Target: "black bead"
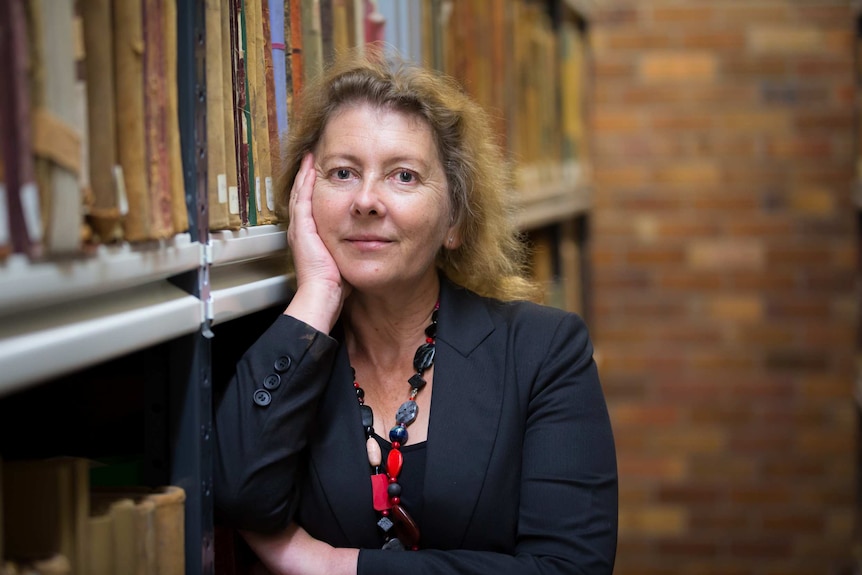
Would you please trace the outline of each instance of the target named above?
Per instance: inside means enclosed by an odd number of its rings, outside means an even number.
[[[356,389],[356,392],[357,398],[362,399],[364,399],[365,394],[364,390],[360,387],[354,389]]]
[[[400,551],[406,550],[403,544],[398,538],[392,538],[385,542],[382,548],[383,550]]]
[[[402,491],[400,484],[396,483],[390,483],[387,488],[387,494],[391,497],[398,497],[401,495]]]
[[[362,425],[365,428],[373,427],[374,420],[372,408],[366,405],[359,405],[360,409]]]
[[[436,324],[438,320],[439,311],[440,310],[436,309],[432,312],[431,319],[431,321]]]
[[[425,335],[430,338],[436,338],[437,330],[437,324],[433,323],[426,327],[425,331]]]
[[[419,373],[415,373],[408,381],[412,389],[413,388],[418,390],[423,388],[427,382],[423,379]]]
[[[433,365],[435,350],[435,344],[423,343],[417,350],[414,356],[414,360],[413,362],[414,368],[417,372],[422,373]]]
[[[364,429],[366,436],[366,438],[370,438],[374,433],[374,428],[370,426],[369,426]]]

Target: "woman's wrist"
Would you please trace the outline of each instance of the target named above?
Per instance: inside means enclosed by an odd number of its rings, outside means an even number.
[[[339,286],[326,281],[313,284],[306,283],[300,286],[284,313],[307,324],[323,333],[329,334],[340,313],[343,302],[343,289]]]

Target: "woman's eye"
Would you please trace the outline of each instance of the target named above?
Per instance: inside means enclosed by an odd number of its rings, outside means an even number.
[[[337,169],[334,173],[336,178],[341,180],[345,180],[349,178],[350,178],[350,171],[347,169],[341,168],[343,169]]]
[[[400,171],[397,176],[399,182],[404,183],[412,183],[415,179],[415,175],[408,171]]]

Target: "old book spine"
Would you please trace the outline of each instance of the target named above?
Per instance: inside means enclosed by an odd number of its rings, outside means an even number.
[[[92,204],[89,211],[89,222],[101,243],[122,240],[122,229],[114,177],[114,168],[117,164],[116,123],[116,108],[114,92],[114,65],[113,24],[111,0],[87,0],[81,2],[82,10],[86,57],[88,124],[88,142]]]
[[[228,228],[235,229],[242,227],[238,209],[239,188],[237,167],[238,157],[238,147],[233,88],[234,69],[233,56],[233,42],[231,29],[232,13],[231,7],[226,0],[222,0],[220,13],[221,21],[221,46],[223,114],[224,126],[225,156],[225,172],[226,176],[223,191],[225,204],[224,209],[228,222]],[[236,198],[237,209],[235,213],[229,209],[231,202],[230,198]]]
[[[248,184],[240,198],[240,212],[243,226],[256,225],[257,221],[255,202],[255,159],[254,124],[251,115],[251,96],[249,82],[249,72],[254,63],[250,63],[249,42],[249,27],[247,10],[250,0],[241,0],[240,20],[241,26],[241,49],[243,65],[243,82],[241,86],[244,96],[244,101],[242,110],[243,120],[243,136],[245,140],[245,157],[246,161],[245,170]]]
[[[177,64],[178,56],[177,31],[177,0],[163,0],[164,16],[165,70],[167,96],[166,117],[166,140],[171,202],[171,217],[175,233],[183,232],[188,230],[188,210],[186,202],[182,160],[182,154],[179,123],[179,117]]]
[[[230,227],[228,215],[228,194],[226,168],[225,107],[222,54],[223,52],[221,0],[205,0],[206,57],[207,125],[207,182],[209,213],[209,226],[211,230],[218,230]]]
[[[290,54],[293,102],[292,116],[300,114],[298,98],[304,84],[304,52],[301,7],[302,0],[286,0],[286,6],[289,6],[290,14],[286,21],[289,21],[290,25],[289,35],[291,47]]]
[[[146,499],[154,503],[154,516],[157,571],[159,575],[185,575],[185,550],[184,511],[185,493],[182,488],[175,486],[166,486],[156,493],[149,495]]]
[[[117,105],[117,143],[121,172],[120,179],[128,204],[128,213],[125,219],[125,238],[130,241],[139,241],[152,238],[150,227],[151,199],[148,191],[146,161],[146,143],[144,129],[144,67],[143,0],[113,0],[115,40],[115,89]]]
[[[82,165],[80,103],[76,84],[75,47],[73,25],[74,12],[72,1],[33,0],[39,15],[39,36],[33,39],[40,44],[41,63],[35,69],[41,69],[40,88],[33,101],[38,113],[34,114],[34,148],[37,158],[37,171],[42,173],[40,184],[44,184],[42,199],[43,216],[46,227],[46,247],[50,253],[71,253],[79,250],[80,243],[82,195],[79,181]]]
[[[144,66],[145,80],[145,126],[149,191],[152,199],[151,206],[151,234],[154,239],[168,238],[173,235],[172,209],[167,142],[167,98],[164,29],[164,0],[144,0],[144,26],[145,48]]]
[[[320,74],[323,68],[323,55],[320,13],[320,0],[301,0],[301,13],[303,40],[304,70],[305,80],[310,80]]]
[[[266,55],[269,44],[265,39],[269,34],[265,34],[263,4],[262,0],[249,0],[248,5],[253,19],[250,24],[249,36],[251,49],[253,74],[249,78],[250,89],[253,94],[251,102],[251,111],[253,122],[255,161],[254,200],[257,225],[273,223],[272,212],[268,209],[266,201],[267,181],[271,190],[272,173],[271,136],[269,128],[269,101],[266,73],[266,62],[270,61],[270,77],[271,75],[271,54],[268,59]]]
[[[244,85],[245,73],[243,63],[242,51],[241,4],[242,0],[228,0],[230,8],[232,83],[231,89],[232,101],[232,112],[234,119],[234,126],[237,179],[236,193],[229,194],[229,212],[232,224],[236,222],[237,227],[241,227],[243,223],[241,211],[242,196],[247,193],[248,179],[247,168],[247,145],[245,137],[245,124],[243,110],[245,103],[245,90],[240,88]]]
[[[279,138],[287,132],[287,106],[288,102],[286,72],[285,64],[287,43],[285,39],[285,0],[267,0],[269,5],[268,9],[270,17],[269,19],[273,77],[276,126],[276,133]],[[278,163],[273,164],[274,173],[278,173]],[[276,156],[281,159],[280,145]]]
[[[37,255],[41,245],[43,228],[32,153],[31,112],[28,75],[30,70],[29,41],[26,0],[10,0],[0,3],[0,28],[0,63],[0,80],[8,88],[0,91],[0,151],[3,157],[6,206],[9,214],[8,223],[12,251]]]

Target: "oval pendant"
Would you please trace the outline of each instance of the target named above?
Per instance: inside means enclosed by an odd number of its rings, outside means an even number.
[[[408,400],[401,404],[396,414],[396,422],[404,425],[408,425],[414,421],[418,414],[418,404],[412,400]]]

